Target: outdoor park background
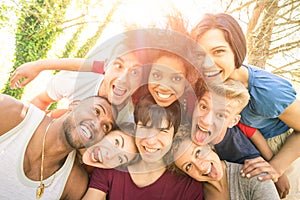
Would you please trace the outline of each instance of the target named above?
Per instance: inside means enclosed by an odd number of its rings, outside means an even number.
[[[23,63],[44,58],[73,57],[83,57],[96,45],[115,35],[129,28],[152,27],[165,27],[165,21],[164,16],[169,13],[179,12],[188,19],[190,28],[199,21],[204,13],[225,12],[232,15],[238,20],[246,35],[248,44],[248,53],[246,62],[265,69],[290,80],[299,94],[300,84],[299,49],[300,43],[300,1],[294,0],[186,0],[56,0],[0,0],[0,87],[1,93],[9,94],[25,101],[29,100],[43,89],[53,74],[53,71],[46,71],[40,74],[37,79],[23,89],[11,90],[8,86],[10,73]]]

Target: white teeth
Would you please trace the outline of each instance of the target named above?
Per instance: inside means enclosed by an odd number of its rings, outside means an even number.
[[[94,151],[93,153],[92,151],[92,156],[91,157],[94,162],[97,162],[98,161],[95,157]]]
[[[207,169],[205,173],[203,173],[203,175],[207,175],[211,172],[212,166],[212,165],[211,163],[208,169]]]
[[[98,155],[97,153],[99,162],[103,163],[102,162],[102,158],[100,150],[98,150]]]
[[[124,95],[126,93],[126,89],[121,88],[116,86],[114,86],[114,93],[120,96]]]
[[[82,125],[80,126],[85,136],[89,139],[91,138],[91,134],[88,128]]]
[[[158,150],[156,149],[155,149],[144,147],[147,152],[152,153],[156,152]]]
[[[170,97],[172,95],[170,94],[165,94],[157,93],[157,94],[160,98],[164,98],[165,99]]]
[[[201,131],[206,132],[210,131],[209,130],[201,127],[201,126],[198,125],[198,127]]]
[[[204,75],[208,77],[212,77],[217,75],[222,72],[220,71],[212,71],[210,72],[204,72]]]

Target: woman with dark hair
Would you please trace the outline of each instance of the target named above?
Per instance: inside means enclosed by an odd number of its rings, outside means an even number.
[[[241,113],[242,117],[241,122],[247,125],[258,129],[264,135],[275,155],[269,162],[271,166],[267,166],[254,159],[245,163],[242,172],[244,176],[251,177],[262,172],[269,172],[264,178],[264,180],[272,178],[275,182],[300,155],[300,148],[299,144],[300,140],[300,125],[298,122],[300,118],[300,102],[296,97],[296,92],[293,88],[290,82],[274,74],[253,66],[243,64],[246,54],[246,40],[241,28],[236,20],[228,14],[221,13],[219,14],[206,14],[200,22],[193,29],[190,36],[199,43],[213,60],[215,65],[208,66],[204,66],[203,72],[203,76],[206,81],[217,80],[216,77],[221,78],[223,82],[229,78],[240,81],[247,87],[250,94],[250,100],[248,104]],[[286,187],[279,191],[281,197],[285,197],[289,191]]]

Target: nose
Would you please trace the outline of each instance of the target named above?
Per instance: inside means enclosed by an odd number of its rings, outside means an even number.
[[[214,66],[214,62],[210,56],[208,55],[206,55],[205,58],[203,65],[206,69],[207,68]]]
[[[120,75],[118,79],[118,81],[122,82],[123,83],[127,82],[128,80],[128,76],[129,72],[128,69],[124,69]]]
[[[211,163],[202,159],[198,159],[194,162],[196,163],[196,167],[201,174],[209,172],[207,171],[211,169],[210,168]]]
[[[112,160],[117,154],[117,150],[115,149],[110,149],[112,150],[108,150],[105,155],[106,159],[108,160]]]
[[[210,126],[212,124],[213,118],[213,113],[211,112],[207,112],[201,116],[200,119],[202,124],[206,126]]]
[[[145,139],[146,139],[148,144],[152,144],[156,143],[157,139],[157,137],[158,131],[155,129],[149,129],[145,130],[144,140]]]

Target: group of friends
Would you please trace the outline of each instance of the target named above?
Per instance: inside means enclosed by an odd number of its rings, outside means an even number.
[[[9,96],[0,94],[0,119],[1,198],[12,199],[157,199],[273,199],[285,198],[295,182],[288,179],[296,174],[286,176],[285,172],[300,155],[300,126],[296,119],[300,119],[300,103],[291,84],[283,78],[256,67],[244,64],[246,53],[246,41],[241,28],[236,20],[228,14],[205,14],[201,21],[189,32],[181,25],[182,30],[169,30],[149,29],[129,31],[110,40],[105,44],[95,49],[84,59],[45,59],[23,64],[11,76],[11,88],[23,87],[32,80],[43,70],[62,70],[51,79],[45,91],[35,96],[29,104],[23,103]],[[49,105],[66,97],[71,103],[67,109],[48,111]],[[183,19],[171,19],[180,23]],[[106,49],[107,45],[111,46],[110,50]]]

